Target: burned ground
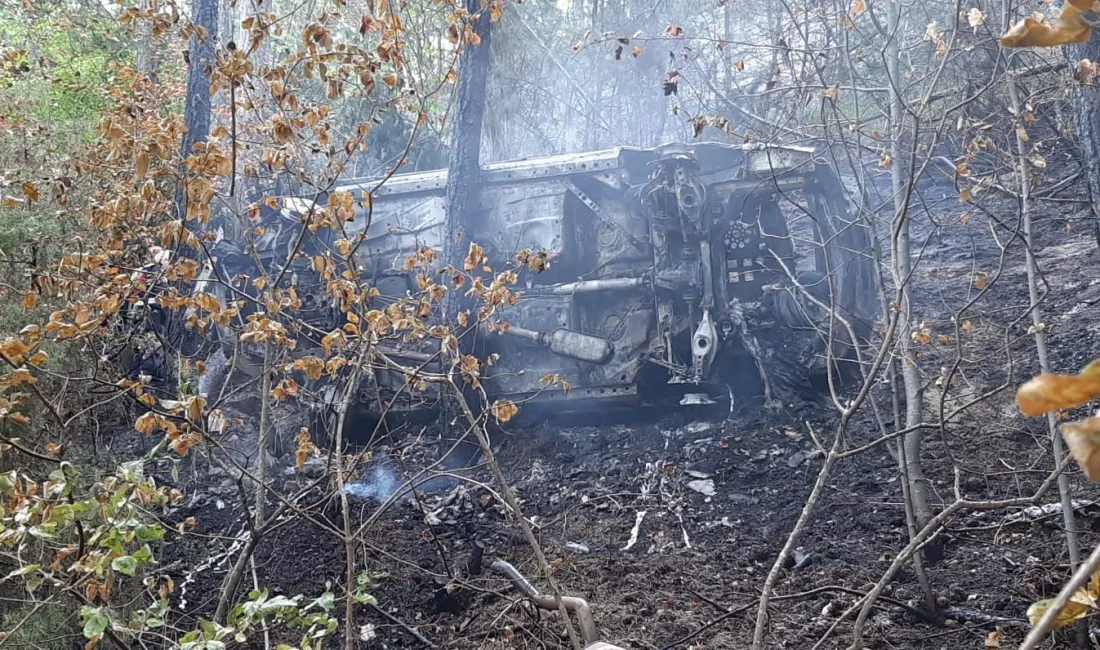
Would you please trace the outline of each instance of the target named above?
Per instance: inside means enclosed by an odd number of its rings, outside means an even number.
[[[800,513],[823,461],[814,438],[828,446],[837,428],[836,410],[822,404],[772,413],[745,403],[729,415],[694,421],[688,413],[639,412],[618,423],[581,424],[545,421],[495,433],[500,463],[522,502],[564,593],[584,597],[593,605],[603,638],[627,648],[734,648],[748,645],[760,587]],[[974,214],[964,222],[950,200],[934,212],[941,228],[918,233],[925,261],[913,291],[932,341],[920,349],[930,399],[926,421],[936,421],[941,394],[948,408],[988,391],[993,394],[942,429],[928,430],[923,454],[937,507],[954,500],[955,481],[965,499],[982,500],[1029,496],[1052,468],[1045,420],[1019,417],[1011,401],[1014,387],[1037,370],[1028,324],[1023,248],[1013,244],[1003,257],[993,238],[1010,244],[1016,204],[1008,200],[993,206],[1004,228]],[[501,503],[487,467],[481,464],[466,472],[466,479],[392,505],[365,531],[359,551],[369,572],[381,574],[372,590],[379,606],[358,609],[364,648],[422,647],[399,621],[441,648],[567,647],[555,614],[536,613],[486,568],[471,576],[468,565],[476,543],[484,546],[485,563],[497,557],[511,561],[545,591],[530,549]],[[1018,509],[963,513],[953,519],[929,551],[929,573],[945,622],[923,618],[916,577],[906,568],[893,580],[875,609],[868,632],[871,647],[926,648],[980,647],[998,626],[1007,646],[1023,637],[1029,603],[1054,594],[1069,574],[1058,510]],[[809,648],[875,582],[908,539],[896,463],[885,444],[840,462],[790,564],[781,576],[771,611],[769,638],[780,647]],[[1075,371],[1100,352],[1096,331],[1100,307],[1100,260],[1091,228],[1075,214],[1062,218],[1053,211],[1039,225],[1037,254],[1051,292],[1043,304],[1055,371]],[[168,549],[164,562],[180,586],[188,613],[208,617],[229,561],[226,552],[245,527],[232,480],[200,474],[193,478],[191,505],[171,515],[174,522],[193,515],[199,525]],[[343,579],[343,545],[323,527],[340,528],[339,507],[330,500],[298,506],[306,516],[278,529],[260,544],[255,558],[257,582],[287,594],[315,595]],[[374,462],[402,480],[439,452],[438,434],[429,427],[419,435],[407,433],[374,450]],[[1097,526],[1094,491],[1076,473],[1071,480],[1087,547]],[[877,440],[881,427],[867,408],[848,428],[848,449]],[[378,502],[363,498],[353,508],[362,522],[375,514]],[[843,647],[850,634],[850,620],[820,647]],[[961,349],[962,358],[945,394],[940,369],[953,367]],[[955,311],[985,287],[988,291],[955,322]],[[277,480],[298,481],[289,468]]]

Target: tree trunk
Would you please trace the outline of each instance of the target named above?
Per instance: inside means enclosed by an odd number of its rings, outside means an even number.
[[[909,536],[913,539],[927,526],[933,517],[928,498],[928,487],[921,463],[923,431],[919,426],[923,418],[923,385],[913,346],[912,332],[915,327],[912,300],[911,283],[913,279],[912,255],[910,237],[909,197],[914,181],[905,174],[911,152],[905,137],[905,112],[900,89],[904,87],[901,70],[899,35],[901,6],[888,2],[887,17],[890,37],[886,60],[891,89],[889,105],[891,154],[897,162],[890,167],[894,209],[892,231],[897,234],[891,246],[894,280],[900,292],[901,324],[898,343],[905,402],[905,427],[913,429],[900,440],[898,446],[898,464]],[[929,614],[935,612],[936,604],[924,566],[923,551],[913,556],[913,565]]]
[[[1047,349],[1040,304],[1039,284],[1041,280],[1035,254],[1031,200],[1032,189],[1027,167],[1027,147],[1017,131],[1016,143],[1017,149],[1016,169],[1020,180],[1020,204],[1023,220],[1029,300],[1037,353],[1041,372],[1050,374],[1052,370]],[[1075,568],[1080,564],[1080,549],[1068,475],[1062,472],[1057,481],[1063,513],[1063,521],[1067,540],[1068,554],[1071,566]],[[1065,455],[1062,438],[1058,431],[1056,414],[1052,412],[1047,414],[1048,430],[1051,437],[1054,464],[1059,467]],[[1022,104],[1015,80],[1010,76],[1008,84],[1014,115],[1022,115]],[[1086,165],[1089,160],[1095,161],[1094,154],[1090,153],[1086,157]],[[1090,175],[1089,180],[1090,186],[1097,182]]]
[[[185,121],[187,132],[183,138],[181,153],[185,158],[190,155],[195,144],[207,140],[210,131],[211,111],[211,99],[209,70],[213,66],[218,23],[218,9],[217,0],[193,0],[193,11],[192,20],[195,26],[206,35],[196,33],[190,40],[187,56],[189,64],[185,110]]]
[[[463,0],[466,10],[477,17],[473,24],[474,31],[481,40],[477,45],[466,43],[459,59],[459,76],[452,142],[448,166],[449,170],[446,188],[448,235],[444,243],[444,258],[447,263],[461,267],[466,235],[475,229],[474,221],[478,211],[480,183],[480,145],[486,102],[486,90],[490,64],[491,22],[489,12],[481,10],[481,0]]]
[[[220,9],[217,18],[218,25],[217,34],[217,42],[224,48],[229,48],[229,44],[232,42],[239,47],[235,42],[237,29],[239,22],[236,15],[239,10],[239,6],[234,3],[226,2],[224,6]]]
[[[184,118],[186,131],[182,137],[180,155],[184,159],[190,156],[196,143],[206,141],[210,133],[211,111],[211,89],[209,73],[213,66],[217,30],[218,0],[192,0],[192,21],[196,28],[195,34],[191,37],[185,57],[188,63],[188,77],[186,93]],[[180,181],[177,186],[175,201],[176,214],[188,231],[196,233],[201,232],[202,224],[188,221],[188,185],[186,172],[182,165],[179,170]],[[199,340],[195,337],[183,336],[178,343],[178,351],[184,355],[192,355],[198,352]],[[172,331],[184,332],[183,310],[177,310],[169,316]],[[177,378],[181,376],[182,355],[177,364]]]
[[[893,3],[887,3],[889,32],[892,36],[887,48],[887,68],[892,80],[890,98],[890,129],[891,153],[896,163],[890,167],[895,212],[894,216],[897,236],[892,248],[895,284],[901,290],[902,324],[899,342],[906,407],[905,427],[910,428],[920,424],[923,416],[922,382],[912,345],[913,315],[909,285],[912,281],[912,264],[906,178],[904,174],[909,153],[905,145],[904,128],[905,116],[903,102],[897,91],[905,85],[900,73],[901,63],[897,31],[900,20],[900,8]],[[927,497],[927,486],[920,460],[923,436],[922,429],[915,429],[904,436],[905,465],[907,469],[910,498],[917,529],[923,528],[932,517]]]
[[[1082,173],[1087,182],[1094,223],[1094,228],[1098,245],[1100,245],[1100,82],[1094,80],[1090,85],[1078,84],[1076,94],[1076,109],[1074,113],[1076,136],[1082,150]],[[1076,67],[1077,62],[1083,59],[1088,59],[1094,63],[1100,61],[1100,38],[1095,29],[1091,39],[1088,43],[1066,47],[1066,52],[1070,59],[1071,69]]]
[[[158,64],[156,53],[153,45],[152,26],[152,21],[143,17],[138,20],[136,27],[136,70],[151,82],[155,83]],[[140,7],[143,12],[151,9],[149,0],[143,0]]]

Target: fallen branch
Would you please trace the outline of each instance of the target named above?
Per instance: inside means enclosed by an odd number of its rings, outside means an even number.
[[[426,647],[433,650],[437,647],[426,638],[415,629],[387,612],[376,605],[370,604],[367,606],[372,610],[388,620],[392,623],[400,627]]]

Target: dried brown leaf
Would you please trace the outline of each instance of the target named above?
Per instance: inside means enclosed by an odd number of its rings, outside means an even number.
[[[1094,79],[1100,74],[1100,67],[1095,63],[1088,59],[1083,59],[1077,63],[1075,71],[1075,78],[1081,83],[1087,85],[1092,84]]]
[[[511,420],[518,412],[518,407],[510,400],[505,399],[495,401],[491,407],[492,414],[497,421],[501,423],[505,423]]]
[[[1094,417],[1085,420],[1063,424],[1058,428],[1070,452],[1089,480],[1094,481],[1100,480],[1100,417]]]
[[[1100,599],[1100,570],[1097,570],[1090,578],[1087,588],[1087,592],[1090,598],[1094,601]]]
[[[1088,42],[1092,28],[1081,17],[1081,10],[1071,2],[1066,2],[1059,16],[1053,23],[1034,16],[1025,18],[1007,31],[1000,39],[1001,47],[1010,48],[1037,47],[1053,47],[1066,44]]]
[[[1020,387],[1017,392],[1017,402],[1023,414],[1030,417],[1041,415],[1053,411],[1073,408],[1084,404],[1100,395],[1100,361],[1093,361],[1078,375],[1043,374],[1033,378]]]
[[[969,25],[974,31],[976,33],[978,27],[984,24],[989,14],[976,7],[972,7],[967,13],[967,20]]]
[[[1059,612],[1055,620],[1054,628],[1060,628],[1080,620],[1090,612],[1092,608],[1088,602],[1081,602],[1076,595],[1067,604],[1063,610]],[[1054,602],[1055,598],[1034,602],[1027,610],[1027,616],[1032,625],[1035,626]],[[1082,594],[1086,595],[1082,589]]]
[[[471,242],[469,247],[468,254],[464,262],[464,271],[471,271],[485,263],[485,256],[484,249],[478,244]]]

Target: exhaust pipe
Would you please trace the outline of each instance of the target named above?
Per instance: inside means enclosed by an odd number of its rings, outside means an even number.
[[[623,650],[623,649],[598,640],[598,634],[591,609],[586,601],[580,598],[562,596],[561,603],[567,611],[576,614],[580,625],[582,639],[585,644],[585,650]],[[554,596],[540,594],[537,589],[508,562],[501,560],[495,560],[491,566],[492,570],[509,578],[516,589],[522,593],[539,608],[548,611],[558,611]]]
[[[513,325],[503,332],[505,334],[527,339],[548,348],[550,352],[556,355],[595,365],[604,365],[610,362],[614,356],[615,350],[611,342],[604,338],[563,328],[559,328],[551,333],[527,329]]]

